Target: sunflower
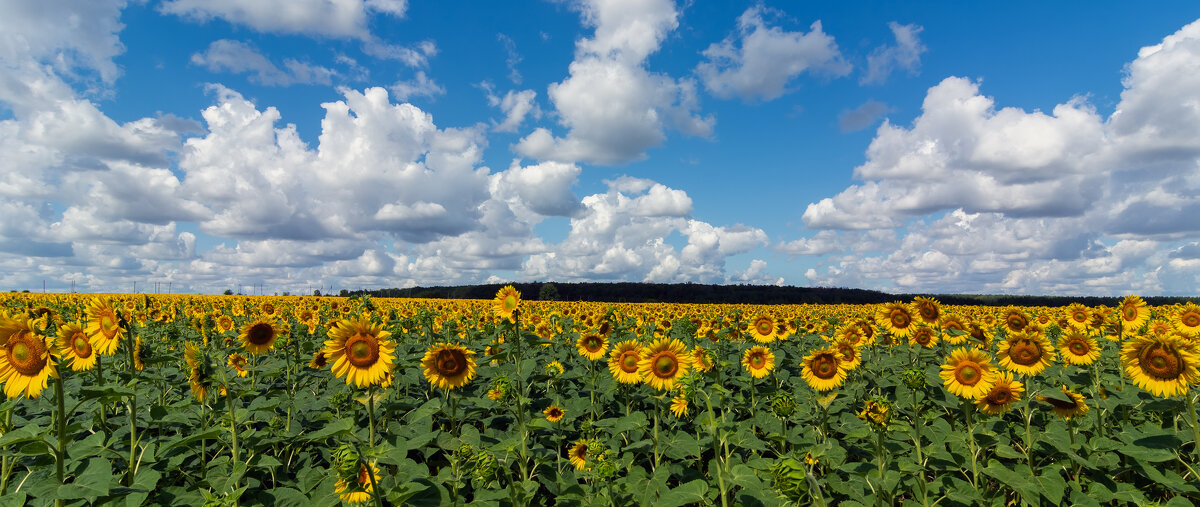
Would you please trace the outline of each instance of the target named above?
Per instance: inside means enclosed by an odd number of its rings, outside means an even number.
[[[445,390],[452,390],[465,385],[476,377],[476,364],[473,357],[476,353],[460,345],[454,345],[447,343],[437,343],[428,350],[421,362],[425,378],[435,387]]]
[[[1016,333],[1011,335],[998,346],[997,357],[1000,365],[1007,370],[1026,375],[1038,375],[1048,367],[1054,359],[1055,353],[1048,340],[1044,336],[1032,334]]]
[[[548,376],[557,377],[562,375],[565,373],[565,369],[563,365],[558,361],[556,360],[549,363],[545,366],[546,371]]]
[[[1100,356],[1101,350],[1096,339],[1089,336],[1078,329],[1073,327],[1065,332],[1058,338],[1058,350],[1060,355],[1066,363],[1073,365],[1092,365]]]
[[[324,368],[327,364],[327,362],[324,349],[319,349],[314,353],[313,358],[307,366],[311,369],[319,370]]]
[[[1085,402],[1085,397],[1077,393],[1063,385],[1061,391],[1065,397],[1070,399],[1070,401],[1062,400],[1039,395],[1036,400],[1050,404],[1052,409],[1055,414],[1064,419],[1070,419],[1074,417],[1080,417],[1084,415],[1089,411],[1089,407]]]
[[[99,297],[91,300],[87,308],[87,323],[84,329],[91,338],[93,346],[97,353],[104,355],[112,355],[115,351],[126,330],[120,326],[120,320],[108,299]]]
[[[970,322],[968,325],[968,334],[966,335],[967,341],[979,349],[984,350],[990,349],[994,338],[994,334],[991,330],[976,322]]]
[[[285,332],[281,325],[274,320],[266,319],[259,319],[248,323],[243,327],[238,337],[247,353],[252,354],[261,354],[270,351],[274,346],[279,336]]]
[[[514,314],[518,309],[521,299],[520,293],[512,286],[508,285],[500,289],[497,293],[493,301],[493,313],[498,317],[512,321],[515,321]]]
[[[755,320],[752,321],[749,327],[749,334],[752,339],[759,343],[771,343],[779,337],[776,331],[776,324],[774,319],[767,315],[763,314],[758,316]]]
[[[638,364],[641,359],[641,347],[634,341],[622,341],[615,345],[609,353],[608,368],[614,379],[623,384],[635,384],[641,382],[642,378],[638,370]]]
[[[939,325],[943,331],[941,338],[947,343],[951,345],[961,345],[967,341],[969,333],[969,325],[960,317],[955,315],[945,314],[940,320]]]
[[[375,324],[362,317],[339,320],[327,333],[329,339],[324,342],[325,360],[332,364],[332,371],[336,377],[345,377],[347,384],[353,384],[359,387],[381,384],[385,379],[385,373],[393,369],[395,343],[388,339],[390,333],[382,328],[381,324]]]
[[[845,341],[839,339],[834,341],[833,347],[840,355],[841,362],[842,366],[847,372],[852,371],[861,365],[862,361],[862,355],[859,347]]]
[[[1146,302],[1138,296],[1134,295],[1129,295],[1123,299],[1118,309],[1119,319],[1121,326],[1122,335],[1130,335],[1136,333],[1150,319],[1150,310]]]
[[[1012,403],[1020,400],[1025,388],[1022,383],[1014,380],[1010,372],[1000,372],[996,377],[994,385],[986,395],[976,399],[975,405],[983,413],[991,415],[997,415],[1008,411]]]
[[[941,368],[940,376],[943,380],[946,387],[951,393],[964,398],[977,399],[986,395],[991,389],[995,382],[995,373],[990,359],[986,353],[978,349],[968,347],[953,350]]]
[[[708,350],[701,346],[697,346],[692,349],[693,361],[693,367],[698,371],[702,373],[708,372],[715,366],[713,356]]]
[[[1067,324],[1071,327],[1078,330],[1085,330],[1091,317],[1091,313],[1087,307],[1080,303],[1072,303],[1066,307],[1065,311]]]
[[[775,368],[775,357],[772,351],[768,347],[762,346],[755,346],[746,350],[742,358],[742,364],[748,372],[754,378],[762,378],[767,376]]]
[[[938,326],[941,315],[940,304],[936,299],[918,296],[913,299],[912,306],[912,311],[917,314],[918,318],[924,323],[931,326]]]
[[[881,305],[875,314],[875,318],[882,328],[897,338],[906,338],[912,331],[914,327],[914,320],[909,306],[899,302],[894,302]]]
[[[669,338],[660,338],[641,350],[641,358],[638,363],[638,370],[643,379],[656,390],[665,391],[673,388],[676,380],[687,373],[691,366],[692,356],[688,354],[683,343],[677,339]]]
[[[376,478],[380,475],[380,470],[373,462],[370,466],[369,471],[367,465],[360,462],[358,475],[350,480],[341,477],[335,484],[335,493],[339,494],[340,499],[351,504],[359,504],[371,501],[373,489],[372,482],[372,473]]]
[[[1194,339],[1200,338],[1200,307],[1194,303],[1188,302],[1176,311],[1172,316],[1171,323],[1175,330],[1181,334],[1189,338]]]
[[[1010,307],[1005,311],[1002,324],[1005,330],[1009,333],[1020,333],[1029,325],[1030,321],[1029,317],[1020,308]]]
[[[590,360],[595,361],[603,358],[608,347],[609,343],[607,336],[596,334],[585,334],[580,337],[577,343],[577,350],[580,355]]]
[[[569,449],[569,459],[571,464],[575,467],[577,471],[581,471],[585,469],[587,465],[586,460],[588,452],[589,440],[587,439],[580,439]]]
[[[802,376],[808,385],[818,391],[827,391],[838,387],[845,381],[847,374],[841,355],[835,349],[827,347],[815,350],[804,358],[802,362]]]
[[[1126,373],[1138,387],[1160,397],[1167,397],[1188,393],[1189,384],[1200,383],[1200,375],[1197,370],[1197,365],[1200,360],[1197,353],[1185,345],[1185,339],[1178,335],[1160,336],[1146,335],[1126,343],[1122,348],[1121,354],[1122,364]]]
[[[58,344],[59,355],[67,361],[73,371],[82,371],[91,369],[95,366],[98,356],[91,345],[91,341],[80,325],[73,322],[62,325],[58,331]]]
[[[28,398],[37,398],[46,387],[50,376],[59,376],[51,350],[53,339],[39,335],[35,330],[36,322],[32,319],[6,318],[0,321],[0,342],[6,343],[0,349],[0,381],[4,381],[4,390],[9,399],[21,396]]]
[[[221,315],[216,316],[215,321],[217,329],[222,333],[224,333],[232,330],[235,326],[234,320],[230,316],[221,314]]]
[[[141,336],[139,334],[134,341],[132,353],[133,364],[136,371],[140,371],[144,370],[144,357],[146,349]]]
[[[240,377],[245,377],[249,374],[246,368],[248,362],[246,357],[239,353],[234,353],[229,356],[228,361],[228,365],[234,368],[239,378]]]
[[[917,326],[915,330],[908,336],[908,341],[911,346],[921,346],[927,348],[932,348],[936,346],[939,340],[938,333],[931,327],[922,324]]]
[[[551,405],[542,411],[548,422],[555,423],[561,420],[565,416],[565,411],[556,405]]]
[[[687,416],[689,412],[689,407],[687,398],[681,395],[674,396],[669,409],[676,418],[682,418]]]
[[[204,402],[208,398],[213,395],[212,386],[214,379],[212,373],[211,367],[205,354],[201,352],[197,346],[193,343],[187,342],[184,347],[184,354],[185,360],[189,368],[189,385],[192,392],[198,401]]]

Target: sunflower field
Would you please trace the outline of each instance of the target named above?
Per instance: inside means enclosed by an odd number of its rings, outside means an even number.
[[[507,286],[492,300],[463,300],[159,295],[1,294],[0,304],[0,378],[6,397],[0,408],[0,505],[629,505],[1179,505],[1200,503],[1200,426],[1195,405],[1200,384],[1200,305],[1151,306],[1131,295],[1115,307],[972,307],[943,305],[931,297],[879,305],[800,305],[778,306],[529,302]]]

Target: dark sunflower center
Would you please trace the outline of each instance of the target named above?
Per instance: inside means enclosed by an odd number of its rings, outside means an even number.
[[[263,305],[262,310],[264,314],[269,315],[273,315],[275,312],[275,308],[272,304],[268,303]]]
[[[1044,400],[1056,408],[1067,410],[1072,410],[1077,408],[1077,404],[1072,398],[1072,401],[1065,401],[1057,399],[1051,398],[1047,398]]]
[[[904,328],[908,326],[911,321],[911,317],[907,313],[900,311],[893,311],[890,317],[891,323],[896,327],[900,328]]]
[[[357,479],[358,483],[363,487],[370,486],[371,483],[369,471],[365,465],[360,464],[360,468],[359,473]]]
[[[981,380],[981,369],[979,365],[972,361],[964,361],[958,365],[954,372],[956,381],[960,384],[967,386],[973,386]]]
[[[253,345],[260,346],[270,345],[275,340],[275,333],[274,329],[271,325],[264,323],[255,323],[247,332],[247,341]]]
[[[75,333],[72,338],[72,347],[76,356],[82,359],[85,359],[91,356],[92,352],[92,348],[88,339],[83,333]]]
[[[769,335],[772,331],[774,326],[772,322],[768,320],[764,319],[760,319],[756,324],[756,328],[759,334],[764,335]]]
[[[47,361],[45,346],[26,331],[20,331],[9,338],[7,350],[10,364],[20,374],[28,377],[36,375],[44,369]]]
[[[379,360],[379,347],[378,340],[372,335],[359,332],[354,335],[346,341],[345,347],[347,354],[347,360],[354,366],[359,368],[372,366]]]
[[[915,342],[921,345],[927,345],[931,342],[933,335],[929,332],[919,332],[914,338]]]
[[[602,347],[603,342],[599,337],[595,336],[589,336],[584,339],[583,343],[585,350],[591,353],[598,352]]]
[[[1187,312],[1181,316],[1181,320],[1184,325],[1188,327],[1196,327],[1200,326],[1200,313],[1194,312]]]
[[[513,310],[517,308],[518,302],[516,297],[512,295],[507,295],[503,301],[503,306],[505,310]]]
[[[1183,363],[1182,358],[1178,352],[1170,348],[1155,344],[1147,348],[1142,354],[1140,365],[1145,372],[1154,377],[1164,380],[1176,380],[1183,374]]]
[[[764,355],[760,354],[751,355],[749,363],[755,369],[760,369],[765,367],[766,359]]]
[[[100,317],[100,332],[110,339],[114,337],[117,333],[117,328],[118,328],[116,316],[111,310],[105,310],[103,314]]]
[[[676,359],[670,355],[666,354],[660,354],[655,360],[653,364],[654,368],[654,373],[661,378],[669,378],[673,377],[678,368],[678,363]]]
[[[629,373],[633,373],[637,371],[639,359],[637,353],[632,351],[623,353],[621,358],[620,365],[622,371]]]
[[[586,459],[588,449],[586,444],[580,444],[575,447],[575,457],[581,460]]]
[[[926,306],[922,306],[919,311],[922,318],[927,321],[932,321],[937,320],[939,315],[939,311],[935,308]]]
[[[1027,321],[1023,318],[1018,316],[1011,316],[1007,321],[1009,328],[1016,330],[1022,329],[1027,326]]]
[[[1072,314],[1072,319],[1077,322],[1083,323],[1089,321],[1089,315],[1085,312],[1076,312]]]
[[[467,363],[466,358],[462,351],[452,349],[447,350],[438,351],[436,364],[439,374],[448,377],[454,377],[464,372],[467,367]]]
[[[830,354],[820,354],[812,360],[811,366],[814,376],[824,380],[830,379],[836,376],[838,368],[837,360]]]
[[[1138,311],[1136,306],[1131,305],[1123,307],[1123,315],[1125,320],[1130,321],[1136,320],[1138,315]]]
[[[1080,356],[1084,356],[1090,353],[1090,347],[1084,340],[1075,339],[1068,343],[1068,350],[1073,354]]]
[[[1010,347],[1009,354],[1010,360],[1023,366],[1029,366],[1035,364],[1041,360],[1043,354],[1041,348],[1037,345],[1029,341],[1023,340],[1014,344]]]
[[[1003,405],[1009,403],[1012,399],[1012,393],[1006,388],[1001,388],[993,392],[989,397],[989,401],[994,405]]]

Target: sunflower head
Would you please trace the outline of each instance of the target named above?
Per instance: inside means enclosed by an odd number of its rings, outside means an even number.
[[[864,402],[864,408],[857,414],[859,419],[870,423],[879,428],[886,428],[890,420],[892,413],[890,405],[885,398],[872,398]]]
[[[1195,339],[1200,338],[1200,306],[1194,303],[1188,302],[1180,307],[1173,315],[1171,321],[1172,326],[1181,334],[1191,339]]]
[[[1048,403],[1055,414],[1064,419],[1069,419],[1085,415],[1089,410],[1084,397],[1063,385],[1060,392],[1049,396],[1037,395],[1037,401]]]
[[[581,471],[586,469],[588,465],[587,460],[590,441],[587,439],[580,439],[568,450],[570,463],[574,466],[577,471]]]
[[[72,370],[77,371],[89,370],[94,367],[99,356],[91,344],[90,338],[79,324],[72,322],[62,325],[58,330],[58,348],[59,354],[70,366]]]
[[[635,384],[641,382],[642,378],[639,372],[639,364],[641,360],[641,347],[634,341],[620,341],[611,351],[609,355],[608,368],[614,379],[623,384]]]
[[[1013,403],[1020,400],[1025,388],[1021,382],[1013,380],[1012,375],[1007,372],[1002,372],[997,375],[994,385],[986,394],[975,401],[975,405],[981,412],[991,415],[997,415],[1008,411]]]
[[[53,339],[38,334],[35,320],[26,318],[5,318],[0,320],[0,362],[0,381],[4,381],[4,391],[9,398],[16,398],[22,396],[26,398],[38,398],[48,384],[48,377],[53,376],[57,377],[58,373],[51,350],[53,343]]]
[[[1061,335],[1058,340],[1058,352],[1065,362],[1072,365],[1092,365],[1100,356],[1101,350],[1096,339],[1083,333],[1079,328],[1072,327]]]
[[[1044,371],[1053,361],[1055,354],[1048,340],[1044,336],[1035,334],[1016,333],[1009,336],[1005,341],[1000,343],[997,354],[1000,365],[1007,370],[1026,375],[1037,375]]]
[[[100,355],[112,355],[116,350],[120,340],[124,337],[126,330],[121,324],[122,320],[108,298],[98,297],[91,300],[87,308],[87,322],[84,330],[91,337],[93,346]]]
[[[665,391],[671,390],[679,378],[687,373],[692,363],[692,358],[681,341],[671,338],[660,338],[641,350],[641,358],[638,363],[638,372],[644,380],[656,390]]]
[[[917,326],[913,332],[908,337],[909,344],[915,346],[921,346],[927,348],[932,348],[936,346],[939,340],[938,333],[931,327],[922,324]]]
[[[514,313],[518,310],[521,299],[520,293],[512,286],[508,285],[500,289],[495,296],[493,303],[493,313],[498,317],[510,320],[511,321],[515,320]]]
[[[543,410],[543,412],[548,422],[555,423],[561,420],[565,416],[565,411],[561,408],[556,405],[552,405]]]
[[[590,360],[594,361],[602,359],[605,355],[609,342],[606,336],[598,334],[585,334],[579,337],[577,344],[577,350],[580,355]]]
[[[681,395],[674,396],[670,406],[670,410],[674,417],[682,419],[688,415],[689,411],[689,406],[687,398]]]
[[[912,310],[919,318],[924,323],[931,326],[936,326],[939,322],[941,315],[940,303],[936,299],[929,297],[923,297],[919,296],[914,298],[912,305]]]
[[[1121,356],[1122,364],[1126,373],[1138,387],[1160,397],[1168,397],[1187,394],[1190,384],[1200,383],[1200,374],[1197,369],[1200,357],[1179,334],[1165,336],[1144,335],[1137,339],[1129,341],[1122,347]]]
[[[268,352],[274,347],[276,342],[285,331],[280,323],[270,319],[259,319],[247,323],[242,329],[238,338],[247,353],[256,355]]]
[[[885,331],[898,338],[906,338],[913,331],[914,325],[914,320],[910,306],[900,302],[895,302],[882,305],[875,314],[876,320]]]
[[[808,385],[818,391],[828,391],[841,385],[846,380],[847,372],[840,354],[835,349],[827,347],[813,351],[802,360],[802,375]]]
[[[1150,310],[1146,302],[1136,295],[1129,295],[1123,299],[1118,309],[1119,318],[1122,334],[1127,335],[1137,333],[1150,318]]]
[[[428,350],[421,362],[425,378],[435,387],[445,390],[452,390],[464,386],[476,376],[476,364],[473,357],[476,353],[463,346],[446,343],[437,343]]]
[[[755,346],[746,350],[742,359],[742,364],[748,373],[754,378],[762,378],[767,376],[775,368],[775,357],[772,351],[768,347],[762,346]]]
[[[990,359],[985,352],[974,348],[960,348],[951,352],[942,366],[940,375],[947,389],[957,396],[974,400],[986,395],[995,383],[995,372]]]
[[[324,349],[325,360],[332,364],[332,371],[336,377],[345,377],[347,384],[353,384],[359,387],[382,384],[386,379],[386,373],[391,371],[395,358],[394,352],[395,344],[389,339],[390,333],[364,317],[353,317],[340,320],[328,331]]]
[[[751,338],[757,342],[762,343],[769,343],[776,340],[778,337],[775,320],[766,314],[760,315],[751,322],[748,330]]]

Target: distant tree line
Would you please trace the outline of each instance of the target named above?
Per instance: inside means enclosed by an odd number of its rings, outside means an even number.
[[[1088,306],[1117,306],[1122,297],[1074,296],[982,295],[896,294],[864,289],[842,288],[751,285],[722,285],[687,283],[669,284],[626,282],[520,282],[508,284],[492,284],[343,291],[338,295],[347,296],[367,294],[373,297],[404,298],[491,299],[505,285],[513,285],[528,300],[588,301],[642,303],[649,302],[677,303],[790,304],[871,304],[910,300],[916,296],[934,297],[944,305],[1006,306],[1010,305],[1059,307],[1078,302]],[[1142,298],[1152,305],[1166,305],[1184,302],[1200,302],[1199,297],[1173,297],[1151,296]]]

